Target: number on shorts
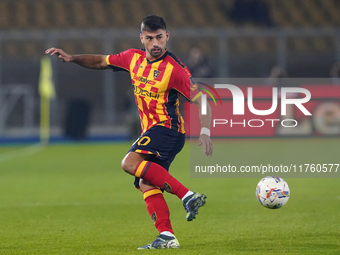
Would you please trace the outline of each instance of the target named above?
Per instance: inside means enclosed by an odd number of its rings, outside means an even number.
[[[145,146],[150,143],[151,140],[150,137],[146,136],[143,137],[136,143],[140,146]]]

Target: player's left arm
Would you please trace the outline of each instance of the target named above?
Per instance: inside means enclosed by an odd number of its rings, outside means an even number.
[[[202,115],[201,111],[202,107],[201,108],[202,101],[202,97],[200,96],[193,102],[198,106],[199,110],[199,116],[201,124],[201,132],[198,140],[198,144],[199,146],[203,145],[203,150],[206,156],[212,156],[213,148],[212,143],[210,138],[211,118],[212,120],[211,108],[209,104],[207,104],[207,114],[203,115]]]
[[[212,156],[213,148],[212,143],[210,137],[210,129],[212,116],[211,112],[211,108],[209,104],[207,104],[207,114],[201,114],[202,96],[201,98],[202,93],[198,90],[198,86],[192,77],[190,72],[188,68],[182,64],[175,67],[179,68],[174,73],[175,75],[171,77],[174,85],[174,88],[178,90],[182,95],[192,103],[194,103],[198,106],[199,110],[199,116],[201,124],[201,132],[198,141],[199,146],[203,145],[203,150],[206,156]]]

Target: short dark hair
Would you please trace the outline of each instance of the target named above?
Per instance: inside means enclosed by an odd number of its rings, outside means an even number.
[[[167,30],[166,29],[166,24],[163,18],[159,16],[155,15],[149,15],[145,17],[144,17],[141,24],[141,31],[143,34],[143,31],[147,31],[151,32],[156,31],[159,29]]]

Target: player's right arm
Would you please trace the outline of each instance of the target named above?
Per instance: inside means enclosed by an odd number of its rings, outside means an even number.
[[[65,52],[61,49],[56,48],[52,47],[54,48],[50,48],[45,51],[45,54],[50,54],[51,56],[56,55],[64,62],[72,62],[89,69],[105,69],[109,68],[109,67],[106,60],[107,56],[108,55],[95,55],[85,54],[75,55],[69,54]]]

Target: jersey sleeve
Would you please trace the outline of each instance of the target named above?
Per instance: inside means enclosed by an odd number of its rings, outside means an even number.
[[[133,54],[130,49],[117,54],[115,54],[107,55],[106,59],[107,65],[113,69],[114,71],[118,71],[122,70],[130,72],[129,71],[129,67],[131,59]]]
[[[180,92],[185,98],[191,102],[193,102],[203,94],[199,91],[196,83],[192,77],[190,71],[185,65],[182,69],[182,67],[177,68],[180,70],[176,70],[174,74],[175,75],[174,80],[174,84],[173,88]]]

